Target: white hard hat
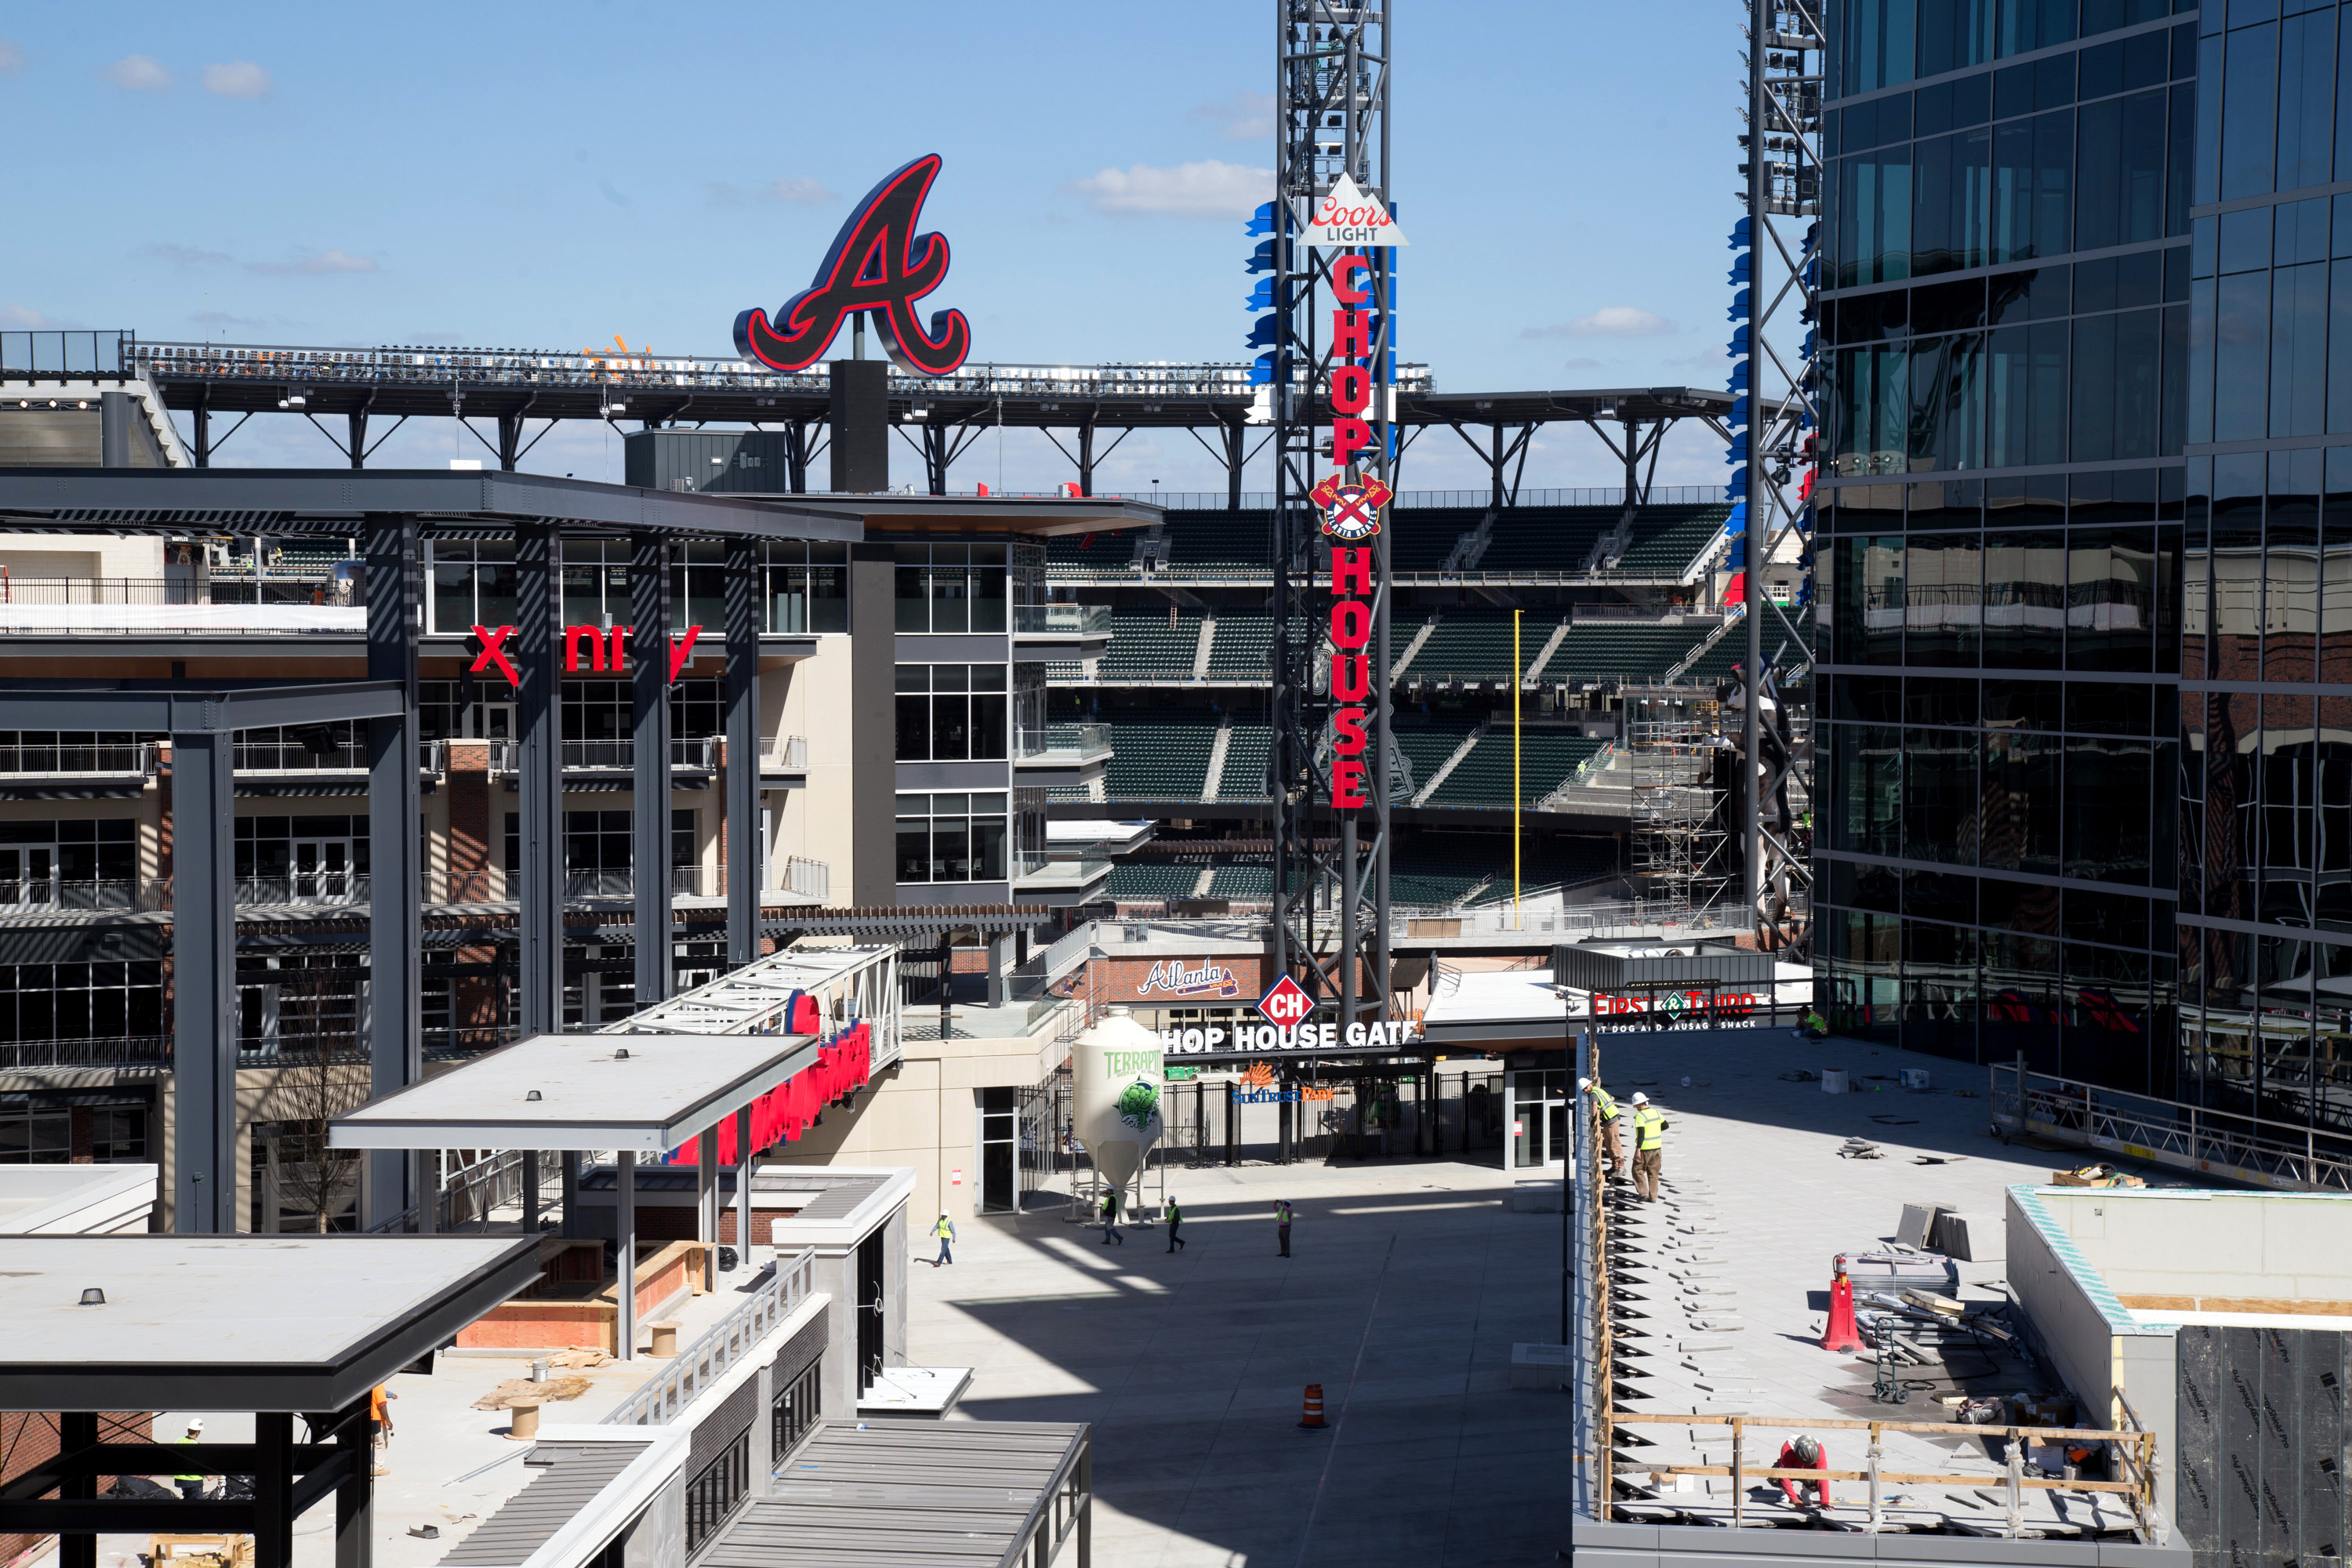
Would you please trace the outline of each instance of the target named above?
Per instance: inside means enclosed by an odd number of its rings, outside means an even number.
[[[1637,1090],[1632,1097],[1631,1102],[1636,1105],[1644,1105],[1650,1102],[1645,1093]]]
[[[1577,1081],[1577,1089],[1579,1092],[1583,1092],[1591,1087],[1592,1080],[1589,1078],[1580,1077]]]
[[[187,1424],[187,1431],[203,1431],[205,1424],[201,1417],[192,1417]]]

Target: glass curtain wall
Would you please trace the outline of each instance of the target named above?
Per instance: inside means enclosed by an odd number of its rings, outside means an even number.
[[[2162,0],[1845,0],[1832,6],[1822,247],[1822,501],[1817,980],[1837,1031],[1971,1062],[2012,1061],[2136,1090],[2170,1087],[2178,962],[2172,936],[2187,447],[2194,420],[2190,205],[2199,167],[2200,12]]]
[[[2215,1110],[2253,1120],[2252,1133],[2344,1158],[2352,1153],[2352,198],[2337,193],[2352,177],[2352,100],[2346,101],[2352,21],[2335,5],[2287,1],[2266,8],[2208,6],[2201,15],[2191,264],[2178,843],[2179,1093]]]

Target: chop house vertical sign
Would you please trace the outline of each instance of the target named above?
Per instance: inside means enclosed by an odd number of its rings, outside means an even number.
[[[1373,262],[1361,253],[1336,258],[1329,270],[1334,299],[1328,392],[1332,416],[1333,471],[1308,493],[1322,512],[1321,530],[1330,540],[1328,634],[1333,650],[1329,681],[1334,745],[1328,804],[1336,811],[1360,810],[1366,805],[1367,752],[1371,742],[1370,704],[1374,689],[1370,651],[1378,592],[1379,552],[1371,543],[1392,492],[1378,477],[1360,474],[1359,455],[1375,449],[1378,438],[1366,415],[1371,408],[1375,334],[1371,291],[1359,276],[1372,273]]]

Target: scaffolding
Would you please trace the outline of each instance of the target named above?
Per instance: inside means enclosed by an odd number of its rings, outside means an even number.
[[[1727,884],[1726,848],[1729,835],[1719,780],[1723,754],[1719,729],[1720,705],[1711,700],[1630,699],[1626,709],[1624,755],[1629,782],[1628,871],[1645,902],[1663,896],[1681,910],[1682,923],[1717,902]]]

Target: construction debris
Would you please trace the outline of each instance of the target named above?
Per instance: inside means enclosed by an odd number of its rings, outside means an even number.
[[[1838,1152],[1841,1158],[1856,1159],[1878,1159],[1884,1157],[1883,1151],[1876,1145],[1858,1137],[1849,1137]]]
[[[474,1408],[485,1410],[512,1409],[518,1402],[535,1404],[575,1400],[591,1389],[593,1381],[586,1377],[570,1376],[537,1382],[525,1378],[507,1380],[472,1404]]]
[[[2148,1184],[2143,1178],[2118,1171],[2111,1163],[2098,1163],[2067,1171],[2056,1171],[2052,1173],[2052,1185],[2091,1188],[2144,1188]]]

